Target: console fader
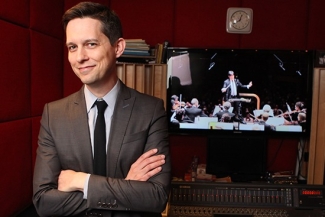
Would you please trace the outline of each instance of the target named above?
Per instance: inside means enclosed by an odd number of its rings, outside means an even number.
[[[186,182],[173,182],[172,187],[168,211],[168,216],[175,217],[200,217],[204,216],[209,217],[325,217],[325,187],[322,185],[284,185],[268,184],[218,183]]]

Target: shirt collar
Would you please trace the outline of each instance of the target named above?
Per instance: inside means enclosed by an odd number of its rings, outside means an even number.
[[[108,105],[112,110],[114,109],[118,93],[120,89],[120,82],[118,81],[115,85],[103,98]],[[86,102],[87,112],[88,114],[97,99],[97,97],[92,93],[89,90],[85,84],[84,91],[85,98]]]

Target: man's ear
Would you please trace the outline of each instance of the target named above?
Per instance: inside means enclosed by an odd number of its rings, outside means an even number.
[[[119,58],[123,53],[125,49],[126,44],[125,39],[121,38],[119,38],[116,43],[115,51],[116,53],[116,58]]]

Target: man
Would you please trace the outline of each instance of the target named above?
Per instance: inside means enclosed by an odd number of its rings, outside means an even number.
[[[174,124],[179,127],[179,123],[183,120],[184,112],[184,105],[182,106],[177,95],[172,95],[171,100],[171,114],[170,121],[173,125]]]
[[[264,130],[267,131],[274,131],[276,130],[274,126],[272,125],[267,124],[267,121],[269,117],[269,113],[265,112],[263,114],[262,112],[261,118],[262,118],[259,122],[260,125],[264,125]]]
[[[306,113],[307,111],[305,107],[304,108],[304,103],[300,101],[299,101],[295,103],[295,110],[286,112],[287,116],[285,120],[284,119],[284,124],[287,125],[301,125],[302,127],[302,131],[305,132],[306,128]]]
[[[193,98],[191,101],[191,106],[186,108],[185,109],[185,116],[184,121],[188,120],[193,123],[194,122],[196,117],[209,117],[201,110],[203,109],[199,108],[199,102],[197,98]]]
[[[167,122],[167,117],[161,100],[138,92],[125,86],[118,78],[116,72],[116,59],[124,53],[125,41],[122,37],[122,28],[119,19],[115,13],[104,6],[96,3],[83,2],[68,10],[63,17],[63,22],[66,33],[66,43],[68,50],[68,58],[74,72],[84,84],[81,90],[65,98],[45,105],[41,121],[33,184],[33,201],[39,216],[109,216],[120,217],[161,216],[168,199],[171,176]],[[97,101],[104,101],[108,104],[104,113],[106,126],[106,141],[104,136],[106,151],[104,155],[104,163],[97,167],[105,167],[103,176],[98,174],[93,162],[97,162],[97,147],[94,143],[96,136],[94,131],[96,124],[97,111],[100,107]]]
[[[225,80],[223,84],[223,88],[221,90],[223,94],[224,92],[223,101],[231,101],[231,99],[238,99],[239,97],[239,92],[238,87],[242,88],[246,88],[248,89],[252,86],[252,82],[250,81],[248,85],[244,85],[238,80],[240,79],[235,79],[235,76],[233,71],[228,71],[228,79]],[[236,119],[244,123],[243,118],[241,112],[241,105],[240,101],[235,101],[233,102],[232,102],[235,109]]]
[[[218,121],[221,122],[225,122],[225,118],[227,121],[228,122],[232,122],[233,117],[235,114],[231,112],[229,112],[229,110],[231,107],[231,103],[229,102],[224,102],[223,107],[224,110],[222,110],[216,113],[215,116],[218,117]]]

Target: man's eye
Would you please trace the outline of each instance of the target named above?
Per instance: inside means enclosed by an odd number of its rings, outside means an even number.
[[[72,46],[68,46],[68,50],[70,51],[74,51],[76,48],[76,46],[74,45],[70,45]]]
[[[88,43],[88,47],[92,48],[96,46],[98,44],[94,43]]]

